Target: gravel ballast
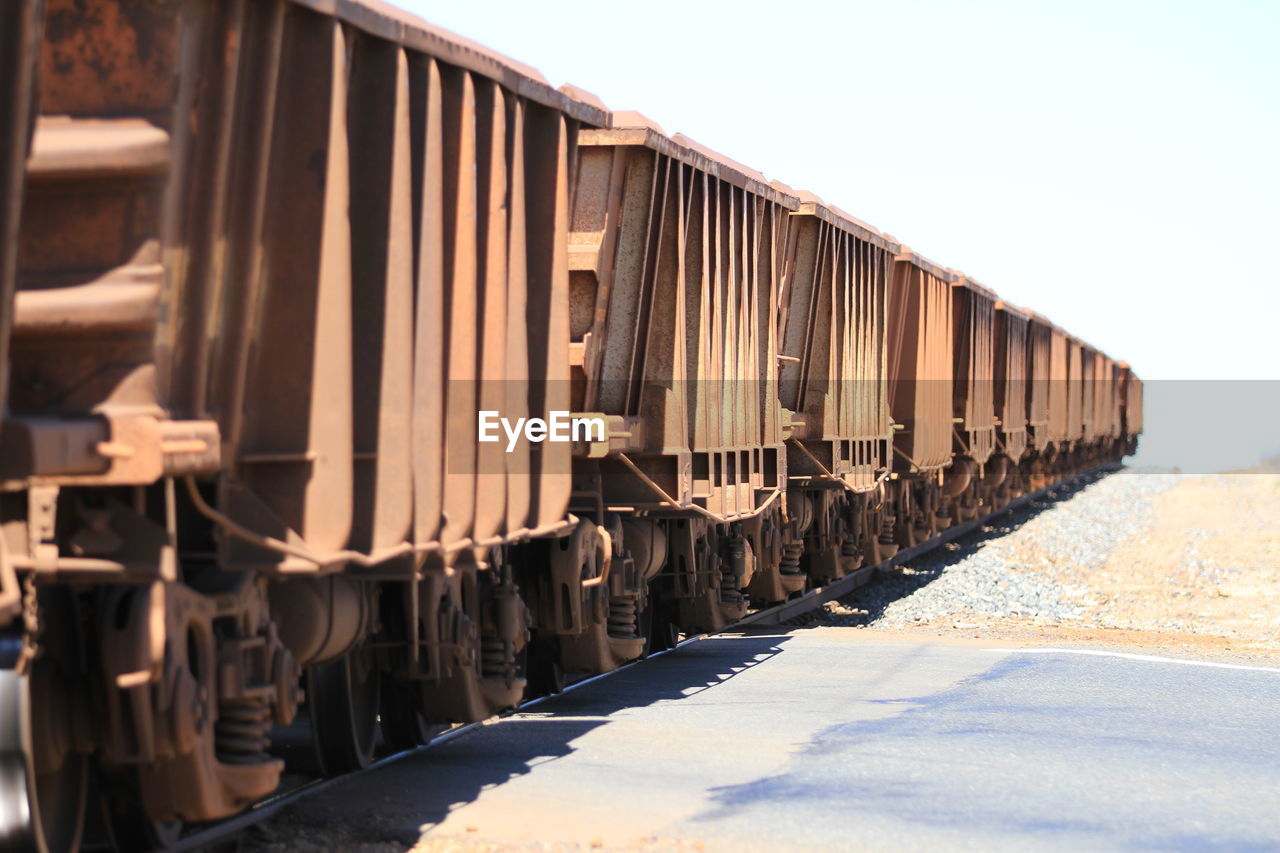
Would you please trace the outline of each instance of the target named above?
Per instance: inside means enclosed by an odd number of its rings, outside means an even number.
[[[882,572],[870,584],[816,612],[793,620],[792,625],[824,624],[879,629],[923,628],[933,632],[961,631],[978,638],[1006,637],[1018,641],[1078,640],[1181,648],[1210,647],[1250,654],[1280,651],[1280,477],[1266,472],[1192,476],[1122,471],[1053,492],[929,553]]]
[[[1120,545],[1143,534],[1151,525],[1153,499],[1177,484],[1177,476],[1115,474],[1078,486],[1060,488],[953,542],[885,572],[871,584],[813,614],[800,617],[794,623],[887,627],[904,627],[954,618],[962,628],[972,618],[1028,617],[1052,623],[1082,619],[1094,602],[1089,588],[1064,584],[1059,569],[1064,563],[1085,571],[1100,568]]]

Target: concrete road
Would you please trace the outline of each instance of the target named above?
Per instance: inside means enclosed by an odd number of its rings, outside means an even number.
[[[342,784],[302,804],[267,830],[273,848],[320,839],[406,847],[438,839],[549,847],[739,850],[936,849],[1280,849],[1280,669],[1082,650],[995,650],[992,643],[936,642],[846,628],[819,628],[724,636],[703,640],[498,721],[416,756]]]

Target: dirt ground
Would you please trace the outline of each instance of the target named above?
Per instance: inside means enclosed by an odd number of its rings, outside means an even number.
[[[1034,539],[1021,542],[1015,554],[1021,570],[1037,573],[1059,586],[1083,612],[1073,623],[1016,616],[991,617],[977,612],[939,619],[917,628],[897,630],[929,636],[1023,643],[1143,648],[1156,653],[1210,653],[1216,658],[1274,662],[1280,658],[1280,475],[1237,475],[1187,476],[1153,498],[1149,524],[1113,549],[1101,567],[1084,568],[1057,554],[1042,553]],[[843,605],[833,602],[827,608],[837,613]],[[867,631],[896,630],[878,628],[872,623]]]
[[[1146,534],[1134,537],[1113,553],[1103,569],[1085,576],[1073,576],[1065,566],[1063,582],[1084,585],[1094,597],[1093,614],[1095,623],[1112,628],[1178,632],[1202,638],[1224,638],[1240,649],[1280,650],[1280,476],[1240,475],[1189,478],[1155,499],[1154,523]]]

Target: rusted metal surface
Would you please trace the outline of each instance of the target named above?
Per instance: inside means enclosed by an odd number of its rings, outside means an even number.
[[[36,103],[34,86],[43,22],[43,4],[37,0],[4,4],[0,9],[0,171],[0,413],[7,412],[10,375],[9,355],[22,202],[24,195],[25,167]],[[10,559],[6,545],[0,539],[0,625],[7,623],[20,612],[22,598],[19,579]]]
[[[886,356],[889,287],[898,245],[871,227],[823,204],[816,196],[802,192],[800,209],[793,214],[780,320],[779,391],[781,405],[791,413],[791,446],[788,450],[788,475],[797,486],[811,479],[832,479],[856,491],[870,490],[890,464],[892,436],[889,413]]]
[[[348,31],[356,30],[385,41],[401,45],[406,51],[432,57],[450,66],[485,78],[521,99],[546,106],[572,120],[590,126],[608,125],[608,110],[592,95],[569,85],[556,89],[534,68],[497,52],[485,46],[433,25],[383,0],[290,0],[291,4],[306,8],[341,21]]]
[[[1143,384],[1127,362],[1116,362],[1116,383],[1118,387],[1117,395],[1119,410],[1120,438],[1127,454],[1136,451],[1137,437],[1143,433]]]
[[[1026,397],[1029,444],[1038,453],[1045,453],[1051,442],[1051,411],[1053,363],[1053,326],[1042,317],[1032,312],[1028,312],[1026,355],[1026,366],[1027,382]]]
[[[8,350],[15,385],[8,404],[13,420],[5,432],[3,474],[8,479],[27,477],[46,484],[147,484],[167,474],[215,469],[218,464],[217,427],[195,423],[177,428],[202,445],[184,445],[180,454],[163,438],[172,428],[156,395],[154,341],[164,274],[160,246],[161,214],[170,166],[167,104],[171,106],[178,7],[158,3],[107,4],[90,16],[66,0],[52,0],[47,7],[40,63],[40,110],[28,157],[17,265],[17,291],[11,304],[13,342]],[[84,452],[57,435],[102,433]]]
[[[1126,431],[1129,436],[1135,437],[1140,435],[1144,432],[1143,419],[1143,382],[1134,374],[1130,373],[1126,383],[1126,396],[1125,411],[1128,422]]]
[[[618,113],[612,129],[582,132],[570,250],[572,341],[580,360],[581,410],[605,413],[613,423],[611,449],[633,463],[607,458],[600,464],[607,504],[670,510],[698,508],[717,520],[754,516],[785,486],[785,457],[776,382],[778,307],[790,216],[799,201],[742,167],[645,124],[642,118]]]
[[[349,3],[312,9],[294,2],[51,1],[42,17],[38,3],[5,6],[5,97],[3,262],[12,385],[0,469],[11,488],[52,489],[22,548],[32,556],[5,562],[4,600],[13,598],[10,564],[66,578],[165,583],[119,630],[151,632],[123,642],[192,664],[135,679],[122,659],[108,661],[109,678],[128,678],[131,690],[109,697],[115,726],[98,734],[103,765],[132,772],[152,818],[202,820],[230,813],[273,788],[281,768],[249,732],[292,717],[298,665],[277,636],[286,636],[312,660],[342,654],[372,630],[373,620],[335,621],[349,607],[299,586],[231,598],[177,582],[176,513],[194,511],[218,531],[191,566],[291,575],[337,572],[354,560],[407,578],[406,608],[452,621],[425,625],[431,642],[459,644],[469,718],[518,699],[524,681],[507,675],[497,694],[487,698],[480,648],[492,636],[505,643],[502,660],[514,659],[528,629],[496,603],[510,584],[476,597],[475,576],[493,544],[568,527],[569,448],[557,444],[504,459],[476,440],[476,410],[487,406],[525,417],[568,406],[567,237],[570,183],[578,123],[608,121],[598,102],[552,88],[517,64],[381,8]],[[136,693],[165,697],[193,683],[208,697],[195,718],[180,719]],[[127,485],[149,488],[122,504],[114,493],[93,493],[89,510],[57,490]],[[157,727],[178,738],[137,751],[121,734]],[[26,138],[39,45],[39,115],[28,159]],[[168,477],[217,471],[216,480],[179,491]],[[426,673],[422,655],[411,654],[418,675],[445,685],[444,659]],[[182,648],[190,639],[221,662],[198,665]],[[213,616],[236,620],[245,633],[212,635]],[[356,583],[351,607],[366,608],[375,588]],[[246,735],[241,745],[228,740],[232,719]],[[331,639],[320,647],[306,644],[318,629]],[[463,564],[444,584],[445,563]]]
[[[1002,300],[995,303],[994,387],[993,392],[995,410],[997,414],[997,449],[1015,463],[1019,462],[1028,448],[1028,438],[1031,431],[1029,399],[1033,393],[1031,387],[1036,380],[1029,372],[1031,361],[1029,353],[1035,342],[1031,340],[1030,314]],[[1038,398],[1035,403],[1044,406]]]
[[[1056,449],[1060,449],[1072,438],[1071,421],[1071,404],[1068,335],[1060,327],[1050,324],[1049,373],[1049,439]]]
[[[1088,356],[1082,341],[1064,332],[1066,371],[1065,377],[1066,403],[1065,431],[1063,437],[1064,442],[1081,442],[1085,437],[1086,419],[1090,413],[1085,409],[1086,393],[1086,384],[1084,370]],[[1087,363],[1091,366],[1091,359]]]
[[[951,309],[954,339],[953,372],[953,415],[956,452],[983,467],[994,451],[996,442],[995,369],[995,305],[997,298],[994,292],[968,277],[962,276],[951,288]]]
[[[1097,402],[1096,385],[1099,373],[1098,354],[1094,348],[1086,343],[1080,342],[1080,372],[1079,376],[1080,412],[1082,439],[1086,442],[1093,442],[1099,438],[1102,413],[1098,411]]]
[[[12,307],[19,246],[19,232],[25,181],[25,164],[28,154],[36,105],[34,85],[44,20],[43,3],[30,0],[5,4],[0,11],[0,113],[0,297],[3,301],[0,313],[0,405],[6,405],[10,370],[8,362],[9,338],[13,321]]]
[[[614,113],[612,128],[580,132],[569,260],[571,270],[570,311],[575,410],[601,413],[609,424],[608,442],[575,465],[575,512],[622,513],[645,510],[663,522],[672,576],[655,590],[677,613],[680,624],[711,631],[746,614],[745,589],[777,574],[784,554],[780,533],[787,474],[783,410],[778,401],[779,314],[791,217],[799,200],[754,171],[680,136],[668,137],[656,124],[635,113]],[[615,588],[609,608],[624,608],[616,621],[629,626],[631,608],[644,602],[643,584],[638,592]]]
[[[894,278],[889,297],[887,366],[890,385],[890,407],[896,430],[894,438],[895,469],[910,473],[935,471],[949,464],[952,449],[954,324],[951,306],[951,285],[957,281],[956,275],[904,247],[896,259]]]
[[[1114,440],[1120,436],[1120,428],[1118,406],[1119,387],[1116,380],[1115,361],[1100,351],[1095,358],[1095,383],[1093,391],[1095,398],[1094,406],[1097,423],[1096,432],[1098,440]]]
[[[349,548],[376,553],[432,546],[448,552],[562,521],[569,491],[567,449],[552,445],[510,456],[477,440],[476,411],[488,408],[524,418],[567,406],[566,321],[562,313],[567,284],[563,242],[576,120],[474,73],[368,33],[388,31],[353,3],[338,10],[356,16],[364,29],[286,2],[210,9],[194,26],[208,28],[199,43],[236,45],[236,52],[209,50],[189,57],[189,78],[204,87],[178,96],[207,131],[177,139],[191,207],[171,252],[180,275],[171,285],[180,308],[161,332],[169,353],[163,381],[175,408],[217,418],[238,471],[221,496],[232,517],[256,528],[294,531],[316,553]],[[534,86],[544,99],[600,120],[597,109]],[[227,332],[215,338],[192,334],[212,322]]]
[[[180,115],[167,258],[170,312],[160,332],[161,384],[170,408],[219,423],[229,464],[203,514],[230,534],[219,539],[219,563],[295,578],[361,564],[399,582],[382,597],[394,601],[385,642],[396,645],[396,687],[410,711],[443,721],[479,719],[516,702],[526,684],[515,667],[530,633],[511,566],[496,546],[569,530],[570,447],[523,443],[513,452],[481,440],[476,421],[481,410],[527,420],[569,407],[567,229],[578,124],[608,118],[598,104],[573,92],[557,92],[519,67],[446,34],[364,5],[269,2],[193,6],[188,12],[190,42],[176,99]],[[282,633],[301,638],[331,627],[327,598],[312,598],[300,581],[274,595]],[[359,655],[369,629],[353,628],[338,647],[302,660],[319,666],[335,654]],[[374,595],[374,584],[359,584],[357,599]]]

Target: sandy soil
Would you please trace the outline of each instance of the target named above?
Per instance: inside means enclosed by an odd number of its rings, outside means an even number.
[[[1116,548],[1103,568],[1087,574],[1075,573],[1072,566],[1062,566],[1062,582],[1086,587],[1092,606],[1092,622],[1105,627],[1185,633],[1200,638],[1224,638],[1242,649],[1280,650],[1280,476],[1239,476],[1191,477],[1156,498],[1151,529]]]
[[[965,612],[943,615],[914,628],[889,628],[872,621],[863,629],[873,633],[898,632],[941,638],[967,638],[984,641],[1003,640],[1019,643],[1139,647],[1158,653],[1206,653],[1214,657],[1273,662],[1280,657],[1280,475],[1216,475],[1181,478],[1171,487],[1152,496],[1146,523],[1110,550],[1099,566],[1095,558],[1074,560],[1057,550],[1049,551],[1043,539],[1035,535],[1007,537],[1006,546],[1013,546],[1005,559],[1040,582],[1054,586],[1079,612],[1072,620]],[[840,624],[842,616],[857,614],[858,594],[828,605],[816,623]],[[1089,500],[1085,494],[1072,500]]]

